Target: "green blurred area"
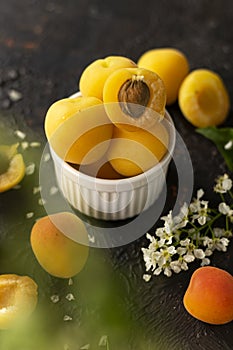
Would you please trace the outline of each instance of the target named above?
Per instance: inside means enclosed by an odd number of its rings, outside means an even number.
[[[143,326],[134,322],[127,305],[128,291],[127,283],[118,272],[113,270],[107,250],[91,248],[89,258],[82,272],[73,279],[73,284],[69,285],[68,280],[59,279],[51,276],[43,270],[34,257],[30,244],[30,231],[36,219],[47,214],[42,206],[38,204],[40,193],[33,194],[33,189],[39,186],[39,180],[38,175],[40,160],[45,142],[43,133],[30,130],[24,125],[19,129],[27,134],[24,140],[20,140],[14,133],[16,126],[9,118],[6,124],[0,116],[0,144],[12,144],[16,142],[41,142],[41,146],[36,148],[28,147],[25,151],[19,145],[18,152],[22,153],[26,166],[31,163],[36,163],[35,174],[25,176],[18,189],[12,189],[0,195],[0,274],[11,273],[30,276],[38,285],[38,306],[28,321],[11,330],[0,330],[0,348],[10,350],[36,350],[59,349],[74,350],[83,348],[96,349],[144,349],[149,347],[142,344]],[[56,304],[50,300],[53,295],[59,296],[59,300]],[[75,299],[70,301],[66,297],[71,292]],[[27,212],[33,212],[33,217],[26,218]],[[65,316],[70,316],[70,320],[64,321]]]

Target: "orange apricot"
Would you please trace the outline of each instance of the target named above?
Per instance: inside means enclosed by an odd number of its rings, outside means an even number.
[[[80,96],[75,98],[68,98],[60,100],[51,105],[51,106],[47,112],[45,120],[45,133],[54,151],[63,159],[68,162],[79,164],[83,163],[88,164],[94,162],[103,156],[107,151],[111,137],[112,137],[113,127],[106,114],[102,101],[94,97],[84,97]]]
[[[167,104],[169,105],[173,103],[177,100],[179,88],[183,80],[187,75],[189,71],[189,64],[187,59],[185,55],[179,50],[172,48],[162,48],[158,49],[153,49],[146,52],[139,58],[138,62],[138,66],[143,68],[148,69],[156,73],[160,76],[163,81],[165,85],[167,96]]]
[[[0,276],[0,329],[8,329],[29,317],[34,310],[37,304],[37,285],[34,280],[27,276],[21,276],[13,274],[4,274]]]
[[[112,72],[116,70],[121,68],[125,68],[136,67],[136,64],[130,59],[126,57],[120,56],[108,56],[107,58],[101,59],[96,60],[86,67],[83,72],[80,79],[79,86],[81,92],[83,96],[87,97],[88,96],[92,96],[102,100],[103,98],[103,88],[106,80]]]
[[[157,122],[149,131],[141,129],[138,129],[138,131],[132,132],[114,127],[113,140],[108,151],[107,155],[110,163],[117,173],[127,177],[137,175],[149,169],[158,163],[163,157],[166,154],[169,140],[167,130],[161,123]]]
[[[145,69],[139,68],[122,68],[112,73],[105,82],[103,93],[103,100],[105,104],[105,108],[110,119],[117,127],[125,129],[129,131],[135,131],[139,128],[150,127],[157,121],[163,118],[165,113],[166,95],[164,84],[157,74]]]
[[[192,316],[204,322],[211,324],[224,324],[233,321],[233,276],[226,271],[219,268],[209,266],[205,266],[197,269],[192,276],[188,287],[183,298],[183,302],[186,309]]]
[[[89,250],[88,245],[88,234],[85,226],[81,220],[76,216],[68,212],[63,212],[40,218],[34,225],[31,232],[30,240],[32,249],[40,265],[51,275],[62,278],[68,278],[72,277],[81,271],[87,260]]]

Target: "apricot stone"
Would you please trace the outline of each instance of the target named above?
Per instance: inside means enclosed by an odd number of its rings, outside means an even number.
[[[106,114],[102,101],[94,97],[84,97],[80,96],[75,98],[68,98],[60,100],[51,105],[46,115],[45,122],[45,132],[50,144],[56,153],[63,159],[68,162],[79,164],[83,163],[88,164],[94,162],[103,156],[107,151],[111,137],[112,137],[113,127]]]
[[[105,82],[109,75],[116,70],[121,68],[125,68],[136,67],[136,64],[130,59],[126,57],[118,56],[108,56],[107,58],[101,59],[96,60],[86,67],[83,72],[81,76],[79,84],[79,88],[83,96],[90,96],[95,97],[101,100],[103,99],[103,90]]]
[[[51,275],[62,278],[68,278],[72,277],[81,271],[87,261],[89,249],[88,246],[88,236],[84,223],[76,216],[68,212],[63,212],[40,218],[34,225],[32,229],[30,238],[32,249],[40,265]]]
[[[107,155],[110,163],[117,173],[127,177],[137,175],[155,166],[163,157],[166,154],[169,140],[167,130],[161,123],[158,122],[149,130],[138,129],[138,131],[132,132],[117,128],[117,127],[114,128],[113,139]]]
[[[22,321],[28,318],[34,310],[37,304],[37,285],[30,277],[26,276],[20,276],[13,274],[4,274],[0,276],[0,329],[8,329]]]
[[[177,100],[179,88],[183,80],[189,72],[189,64],[187,59],[185,55],[180,51],[176,49],[172,48],[162,48],[158,49],[153,49],[146,52],[139,58],[138,62],[138,66],[143,68],[148,69],[158,74],[163,81],[165,85],[167,96],[167,104],[170,105]]]
[[[163,118],[165,114],[166,94],[164,84],[158,75],[146,69],[138,68],[122,68],[112,73],[105,82],[103,93],[103,100],[105,104],[105,108],[110,119],[117,127],[125,129],[129,131],[135,131],[139,128],[148,128]]]
[[[203,127],[216,126],[224,122],[228,114],[230,106],[230,101],[228,93],[223,81],[218,74],[206,69],[199,69],[191,72],[184,80],[181,85],[179,92],[179,106],[185,118],[192,124],[197,127]]]
[[[224,270],[214,267],[206,266],[197,269],[193,274],[183,299],[184,305],[187,311],[194,317],[204,322],[211,324],[224,324],[233,321],[233,276]]]

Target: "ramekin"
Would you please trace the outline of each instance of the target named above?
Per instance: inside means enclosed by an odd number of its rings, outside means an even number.
[[[174,151],[176,139],[176,131],[172,119],[167,111],[162,122],[167,129],[169,136],[169,144],[167,153],[160,162],[150,169],[139,175],[128,178],[113,180],[97,178],[85,174],[75,169],[58,156],[50,145],[50,149],[55,169],[56,177],[59,188],[65,198],[73,208],[86,215],[101,220],[121,220],[131,218],[138,215],[153,205],[160,195],[166,180],[167,170]]]

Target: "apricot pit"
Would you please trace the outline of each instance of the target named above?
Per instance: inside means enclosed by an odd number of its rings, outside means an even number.
[[[105,104],[105,108],[110,119],[117,127],[125,129],[129,131],[135,131],[139,128],[148,127],[152,126],[157,121],[162,119],[165,113],[166,95],[165,88],[163,82],[158,75],[148,70],[140,68],[124,68],[116,71],[109,76],[104,86],[103,95],[103,100]]]

